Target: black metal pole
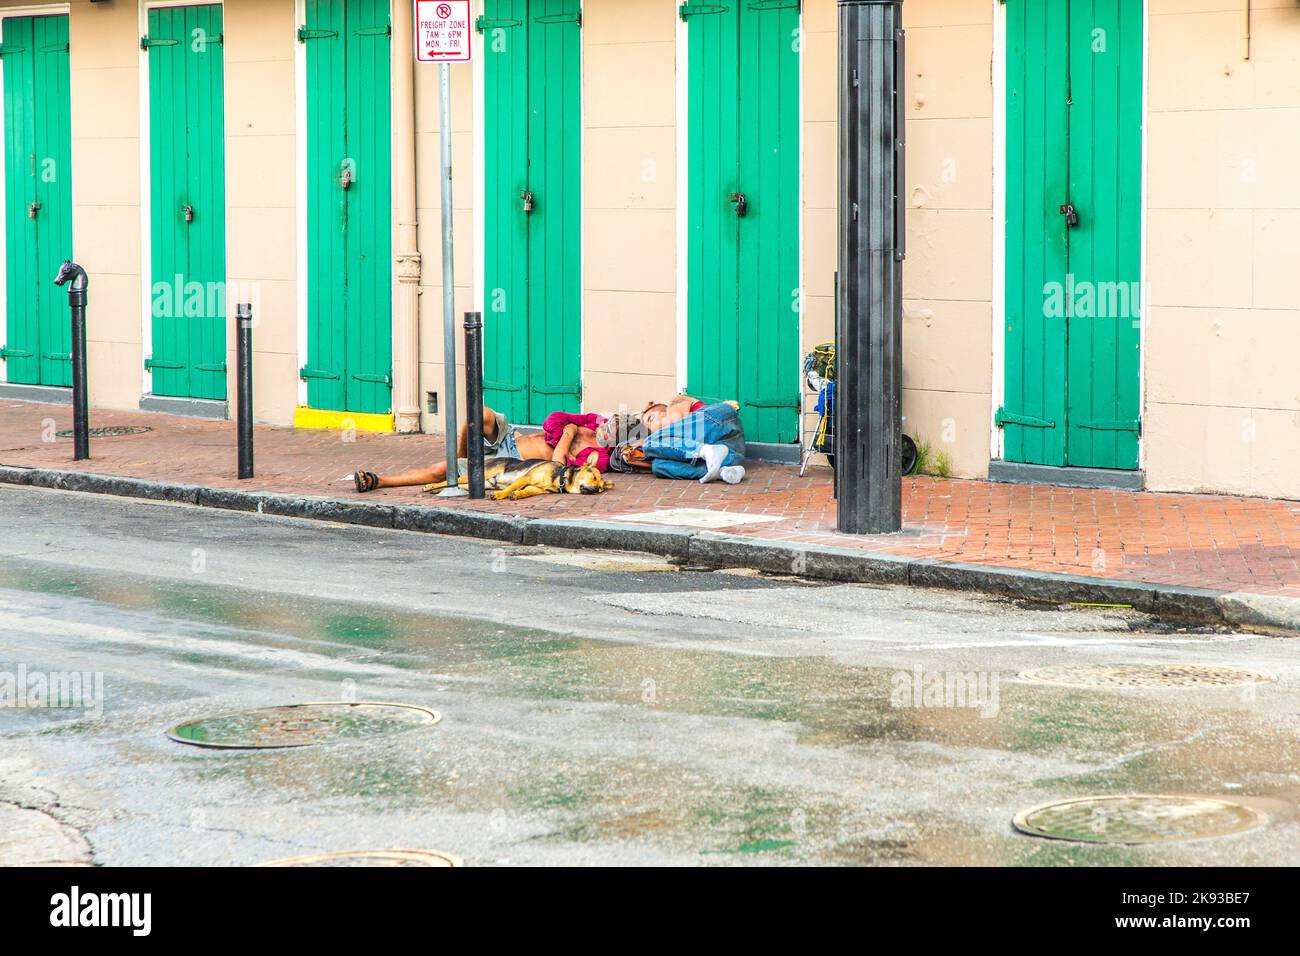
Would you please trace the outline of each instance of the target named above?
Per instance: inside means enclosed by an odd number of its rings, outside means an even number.
[[[466,312],[464,319],[466,386],[467,459],[469,498],[482,500],[485,496],[484,482],[483,409],[483,364],[482,315],[477,312]]]
[[[245,479],[254,477],[252,342],[252,305],[247,303],[239,303],[236,308],[237,326],[237,386],[238,478]]]
[[[840,77],[839,248],[837,293],[835,426],[838,530],[858,534],[897,532],[902,528],[901,478],[902,264],[905,248],[904,181],[904,36],[902,28],[902,0],[839,0]]]
[[[89,458],[88,396],[86,349],[86,313],[88,278],[84,268],[70,260],[64,260],[54,283],[59,287],[69,283],[68,294],[71,317],[71,345],[74,460],[84,460]]]

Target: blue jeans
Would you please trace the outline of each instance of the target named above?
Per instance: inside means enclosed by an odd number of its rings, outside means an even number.
[[[743,431],[737,411],[728,404],[716,404],[704,408],[651,434],[643,442],[644,453],[651,461],[653,473],[659,477],[687,479],[704,477],[707,469],[699,459],[701,446],[708,444],[721,444],[730,449],[723,466],[737,465],[743,462],[745,454],[745,443]]]

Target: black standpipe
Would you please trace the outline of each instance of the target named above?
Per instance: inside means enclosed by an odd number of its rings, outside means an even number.
[[[466,382],[466,401],[468,490],[470,499],[481,499],[485,497],[483,426],[483,364],[482,315],[477,312],[466,312],[464,319]]]
[[[237,393],[238,479],[246,479],[254,476],[252,344],[252,305],[247,303],[241,303],[236,306],[237,329]]]
[[[68,294],[71,316],[71,345],[74,460],[84,460],[89,458],[88,396],[86,349],[86,313],[88,278],[84,268],[70,260],[64,260],[54,282],[58,287],[69,283]]]
[[[902,526],[901,481],[902,265],[905,249],[904,182],[904,33],[902,29],[902,0],[839,0],[839,236],[836,313],[836,370],[835,419],[837,526],[840,532],[860,534],[898,532]]]

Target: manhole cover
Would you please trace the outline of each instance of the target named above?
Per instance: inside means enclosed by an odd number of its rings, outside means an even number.
[[[1219,687],[1256,684],[1272,682],[1276,679],[1270,675],[1229,666],[1192,664],[1146,665],[1138,664],[1115,665],[1059,665],[1027,671],[1019,675],[1022,679],[1039,683],[1076,687]]]
[[[362,850],[310,855],[281,859],[260,863],[259,867],[458,867],[464,864],[459,858],[449,854],[426,850]]]
[[[1138,795],[1099,796],[1050,803],[1024,811],[1014,817],[1013,826],[1023,833],[1046,838],[1082,842],[1132,845],[1191,840],[1222,836],[1253,829],[1263,822],[1262,816],[1248,807],[1210,798]]]
[[[152,431],[152,427],[144,426],[110,426],[106,427],[94,427],[87,430],[90,438],[104,438],[140,434]],[[71,429],[56,432],[56,437],[67,438],[72,437],[75,432]]]
[[[391,734],[436,723],[441,717],[436,711],[412,705],[364,702],[325,702],[272,707],[186,722],[168,730],[167,736],[176,741],[201,747],[239,749],[291,748],[333,741]]]

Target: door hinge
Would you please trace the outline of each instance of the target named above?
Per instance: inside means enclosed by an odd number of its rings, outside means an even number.
[[[557,24],[576,23],[580,28],[582,25],[582,15],[580,11],[579,12],[552,14],[544,15],[533,18],[533,22],[539,24]]]
[[[730,8],[729,6],[713,4],[682,3],[679,9],[679,17],[683,21],[692,16],[717,14],[728,12]]]
[[[490,18],[486,16],[479,16],[475,22],[475,28],[478,33],[485,33],[487,29],[500,28],[510,28],[523,25],[523,21],[518,19]]]
[[[801,9],[801,0],[754,0],[748,4],[748,9],[756,11],[761,11],[785,9]]]
[[[217,363],[206,363],[194,365],[194,369],[201,371],[226,373],[227,369],[225,361]]]
[[[1133,432],[1141,436],[1141,418],[1128,420],[1097,420],[1080,423],[1076,426],[1083,429],[1107,431],[1122,431]]]
[[[998,410],[995,420],[998,427],[1002,427],[1008,424],[1039,428],[1056,428],[1055,422],[1032,416],[1017,413],[1009,412],[1003,407]]]
[[[149,370],[158,369],[182,369],[186,367],[183,363],[171,362],[150,358],[144,360],[144,367]]]
[[[505,383],[488,381],[484,381],[483,386],[485,390],[512,392],[523,391],[523,386]]]
[[[580,383],[576,385],[536,386],[531,386],[531,392],[535,394],[548,395],[573,395],[580,398],[582,394],[582,387]]]
[[[340,375],[329,371],[311,368],[307,366],[303,366],[298,373],[301,380],[316,379],[339,380]]]
[[[380,36],[391,37],[391,23],[382,27],[365,28],[355,31],[354,35],[361,37]]]
[[[742,403],[747,407],[762,408],[785,408],[790,407],[797,408],[801,408],[801,400],[797,397],[786,399],[775,398],[746,400]]]
[[[392,383],[392,378],[391,374],[385,373],[354,373],[350,376],[355,380],[372,384],[382,384],[391,387]]]
[[[153,38],[145,35],[140,38],[140,45],[141,49],[149,49],[155,47],[180,45],[181,40],[173,38]]]
[[[9,44],[0,44],[0,57],[25,52],[26,48],[25,47]]]
[[[27,350],[8,348],[0,348],[0,360],[6,360],[12,358],[29,358],[33,357],[33,353]]]
[[[65,52],[69,52],[70,48],[70,44],[66,42],[62,44],[57,44],[40,48],[36,51],[40,53]]]
[[[42,354],[42,358],[47,360],[54,361],[71,362],[71,353],[53,353],[47,352]]]
[[[304,42],[308,40],[338,37],[338,31],[318,29],[310,29],[305,26],[300,26],[295,34],[299,42]]]

